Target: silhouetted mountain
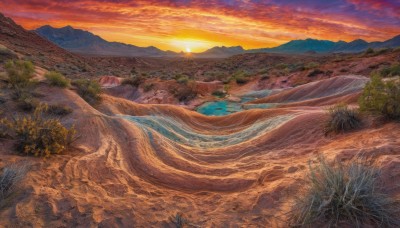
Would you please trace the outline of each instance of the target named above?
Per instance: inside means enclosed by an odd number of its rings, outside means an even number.
[[[377,42],[373,43],[372,47],[375,48],[391,48],[400,46],[400,35],[396,36],[395,37],[384,42]]]
[[[400,35],[389,40],[382,42],[373,42],[369,43],[361,39],[358,39],[351,42],[346,42],[342,41],[334,42],[326,40],[317,40],[313,39],[299,40],[294,40],[280,46],[272,48],[265,48],[248,50],[247,53],[259,52],[282,53],[291,53],[295,54],[315,52],[316,53],[337,53],[341,52],[346,53],[353,53],[360,52],[364,51],[369,48],[394,48],[400,46]]]
[[[237,46],[227,47],[223,46],[219,47],[218,46],[207,50],[201,53],[193,54],[197,57],[210,58],[215,58],[228,57],[234,55],[245,53],[245,51],[241,46]]]
[[[95,55],[126,56],[130,56],[135,57],[139,56],[152,57],[169,57],[184,56],[184,53],[177,53],[170,51],[163,51],[153,46],[147,47],[142,47],[116,42],[109,42],[87,31],[68,26],[61,28],[56,28],[46,25],[35,30],[36,33],[63,48],[72,52],[84,54]],[[241,46],[227,47],[223,46],[219,47],[214,47],[202,53],[193,53],[191,56],[203,58],[223,58],[239,54],[248,53],[287,53],[291,54],[314,53],[351,53],[362,52],[369,48],[392,48],[400,46],[400,35],[383,42],[373,42],[369,43],[360,39],[349,42],[341,41],[335,42],[327,40],[306,39],[304,40],[294,40],[274,48],[265,48],[248,50],[244,50]]]
[[[68,26],[61,28],[54,28],[48,25],[45,25],[35,30],[36,33],[61,47],[72,52],[83,54],[94,55],[124,56],[134,57],[139,56],[149,56],[154,57],[173,56],[178,54],[170,51],[166,52],[152,46],[148,47],[142,47],[116,42],[109,42],[96,35],[86,31]]]

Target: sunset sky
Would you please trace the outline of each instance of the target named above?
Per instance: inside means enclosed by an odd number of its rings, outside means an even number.
[[[308,38],[351,41],[360,38],[369,41],[386,40],[400,34],[400,0],[305,0],[301,1],[289,0],[174,0],[136,0],[132,1],[121,0],[0,0],[0,11],[28,29],[33,29],[48,24],[54,27],[62,27],[68,25],[86,30],[100,36],[109,41],[117,41],[142,46],[155,46],[163,50],[184,51],[188,48],[195,52],[203,51],[214,46],[232,46],[241,45],[246,49],[276,46],[294,39],[301,39]]]

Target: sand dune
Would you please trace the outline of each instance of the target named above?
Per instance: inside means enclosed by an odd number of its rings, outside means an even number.
[[[45,163],[35,158],[24,158],[32,162],[32,168],[26,181],[26,189],[11,207],[1,212],[0,226],[12,226],[16,224],[21,226],[46,227],[66,226],[71,227],[172,227],[168,217],[180,211],[197,227],[283,227],[286,213],[293,197],[303,184],[300,180],[306,175],[307,162],[318,154],[324,154],[329,158],[349,159],[358,152],[377,157],[376,161],[387,175],[384,181],[389,184],[391,194],[400,194],[400,187],[394,184],[400,179],[400,171],[397,167],[400,162],[400,128],[398,123],[375,125],[367,122],[362,130],[328,138],[323,135],[323,126],[327,117],[322,106],[298,106],[249,110],[221,117],[209,117],[180,107],[169,105],[145,105],[103,94],[103,103],[93,108],[71,90],[42,87],[43,92],[50,95],[43,98],[48,102],[68,104],[76,110],[64,122],[71,125],[74,121],[81,135],[74,148],[63,155],[51,157]],[[348,76],[302,86],[273,95],[256,102],[305,102],[318,98],[356,96],[366,79],[358,76]],[[5,144],[1,150],[4,155],[9,145]]]

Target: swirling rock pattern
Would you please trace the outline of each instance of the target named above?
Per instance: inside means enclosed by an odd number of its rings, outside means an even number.
[[[196,227],[285,227],[285,215],[290,209],[291,201],[304,184],[307,163],[319,153],[323,153],[329,158],[350,159],[359,152],[376,157],[375,162],[382,167],[389,190],[394,194],[400,193],[400,187],[394,184],[400,179],[400,171],[397,167],[400,162],[400,128],[398,123],[366,126],[358,131],[332,137],[324,137],[323,129],[327,116],[324,111],[326,107],[297,105],[277,108],[249,110],[221,117],[208,117],[179,107],[168,105],[143,105],[104,94],[102,104],[93,109],[72,91],[52,88],[45,94],[53,94],[45,98],[48,102],[69,103],[75,110],[64,123],[68,124],[75,122],[81,136],[75,145],[75,149],[64,155],[55,156],[46,162],[28,157],[33,164],[23,192],[11,207],[1,212],[0,226],[70,227],[173,227],[169,217],[180,211]],[[348,95],[359,93],[360,89],[336,96],[334,101],[339,102]],[[346,82],[336,83],[342,87]],[[324,94],[315,97],[323,98]]]

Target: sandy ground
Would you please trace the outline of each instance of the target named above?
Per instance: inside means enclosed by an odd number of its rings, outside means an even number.
[[[323,129],[327,118],[324,101],[328,96],[331,103],[354,101],[348,97],[356,97],[360,90],[352,86],[344,90],[345,85],[365,80],[357,76],[349,76],[321,82],[317,85],[309,85],[291,92],[287,90],[272,96],[263,102],[283,101],[297,91],[297,98],[293,103],[314,100],[310,104],[304,103],[271,109],[245,111],[222,117],[207,117],[184,108],[171,105],[157,105],[141,104],[104,94],[102,103],[95,107],[90,106],[72,90],[42,87],[42,92],[48,95],[44,98],[47,102],[66,104],[73,108],[74,112],[62,120],[67,125],[74,123],[81,137],[72,148],[63,154],[46,159],[16,156],[11,151],[11,144],[5,140],[0,142],[1,164],[22,160],[30,162],[31,168],[20,191],[8,206],[0,211],[0,227],[174,227],[169,218],[177,213],[182,213],[194,227],[285,227],[286,214],[294,197],[304,185],[303,179],[307,174],[307,162],[322,153],[329,159],[348,160],[360,153],[373,157],[376,165],[382,168],[385,183],[390,194],[399,198],[400,188],[397,184],[400,179],[400,124],[366,120],[362,129],[345,134],[325,137]]]

